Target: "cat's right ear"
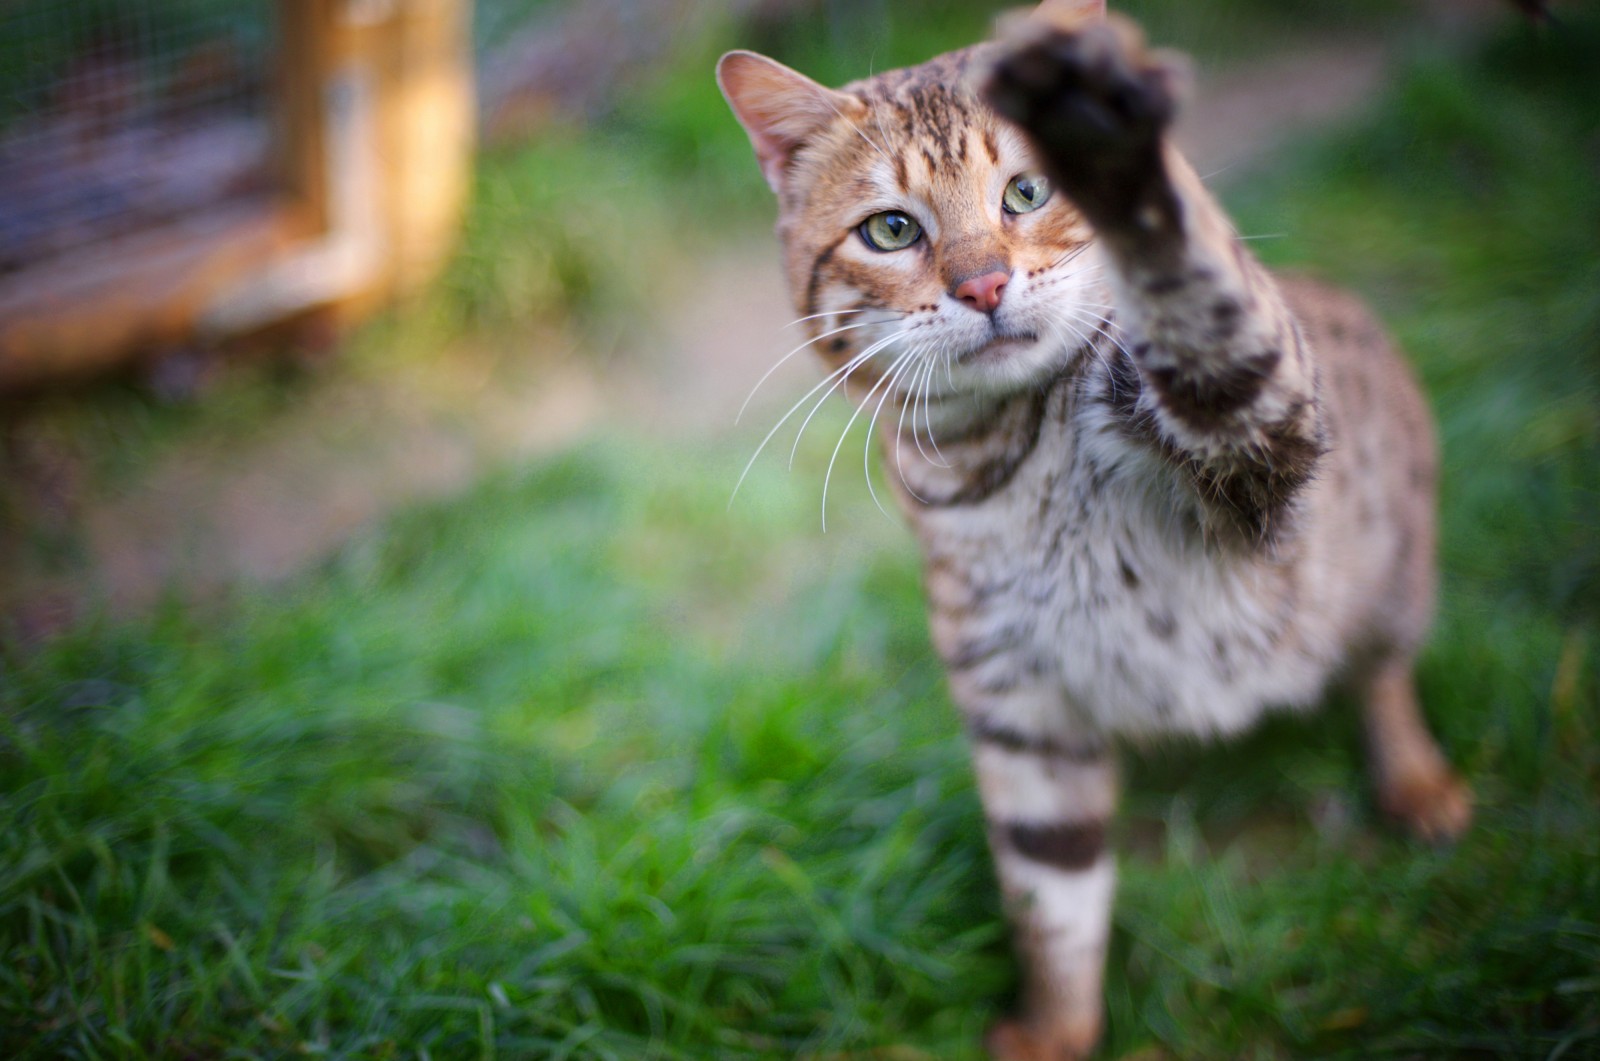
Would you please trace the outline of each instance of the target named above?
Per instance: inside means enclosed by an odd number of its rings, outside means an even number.
[[[731,51],[720,59],[716,73],[719,87],[750,139],[765,179],[775,192],[781,192],[786,167],[800,145],[837,118],[861,110],[860,100],[826,87],[770,58],[747,51]]]

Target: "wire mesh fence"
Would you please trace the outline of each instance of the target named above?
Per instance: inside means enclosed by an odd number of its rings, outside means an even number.
[[[11,0],[0,3],[0,277],[203,210],[233,198],[266,191],[271,185],[269,91],[277,33],[272,0]]]

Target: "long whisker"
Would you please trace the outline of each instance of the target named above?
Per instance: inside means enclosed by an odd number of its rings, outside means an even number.
[[[879,322],[859,322],[843,326],[823,333],[802,343],[786,354],[770,367],[756,383],[741,406],[735,420],[736,426],[740,421],[744,413],[760,388],[785,362],[816,342],[843,332],[868,327]]]
[[[834,381],[842,374],[848,372],[871,356],[878,349],[875,343],[831,373],[800,398],[769,431],[745,466],[731,494],[728,505],[730,509],[744,480],[765,447],[777,432],[812,396]]]
[[[832,471],[839,453],[853,425],[865,406],[871,400],[873,393],[891,376],[887,373],[875,381],[860,404],[856,406],[847,422],[831,455],[825,475],[822,496],[822,509],[821,513],[822,529],[826,533],[826,501]],[[894,365],[899,362],[898,357]]]
[[[895,458],[897,471],[903,487],[919,502],[926,502],[906,480],[903,464],[903,442],[905,421],[908,409],[914,409],[921,380],[931,372],[934,363],[933,359],[923,357],[929,345],[925,341],[917,347],[914,353],[918,360],[913,367],[909,397],[909,401],[902,401],[895,437]],[[913,413],[912,432],[914,441],[916,441],[915,417]]]
[[[870,468],[870,450],[876,421],[886,400],[893,391],[898,378],[918,364],[914,361],[915,349],[902,354],[891,367],[888,384],[881,395],[867,426],[866,437],[863,448],[863,468],[870,496],[884,515],[889,515],[879,499],[873,486]]]
[[[890,311],[880,310],[876,307],[857,308],[820,312],[801,317],[784,325],[784,330],[807,321],[823,317],[857,314],[871,312],[875,310],[882,312],[892,312]]]
[[[1068,263],[1082,254],[1093,246],[1094,242],[1090,240],[1064,253],[1046,268],[1052,269]]]
[[[928,442],[932,448],[937,459],[936,463],[945,468],[951,467],[950,462],[944,456],[939,448],[934,434],[931,416],[931,388],[932,374],[931,372],[924,388],[924,422],[927,429]],[[941,355],[944,362],[948,379],[951,371],[950,366],[952,360],[948,346],[941,351]]]
[[[791,469],[806,428],[834,390],[846,384],[851,373],[867,358],[884,348],[897,339],[903,337],[904,333],[896,333],[872,344],[848,365],[849,370],[833,383],[815,402],[797,432],[789,457],[788,465]]]
[[[929,425],[928,438],[932,440],[931,427],[930,394],[934,372],[938,367],[941,360],[937,357],[928,358],[927,367],[920,381],[920,394],[923,410],[924,422]],[[914,443],[921,457],[930,464],[937,464],[948,467],[941,459],[936,460],[923,446],[921,437],[916,426],[916,397],[913,398],[912,433]]]
[[[1117,374],[1112,370],[1111,356],[1095,338],[1102,337],[1108,340],[1116,350],[1131,361],[1131,354],[1109,325],[1110,320],[1080,312],[1069,318],[1063,318],[1060,323],[1071,330],[1078,341],[1080,349],[1087,351],[1092,355],[1104,371],[1113,399],[1118,397]],[[1095,335],[1087,335],[1074,324],[1074,320],[1095,329]]]
[[[1112,370],[1109,357],[1101,345],[1096,343],[1093,336],[1087,336],[1074,324],[1074,320],[1089,324],[1097,328],[1097,334],[1109,340],[1116,349],[1131,360],[1132,356],[1113,329],[1113,321],[1109,315],[1102,316],[1093,311],[1099,309],[1111,310],[1110,306],[1068,306],[1072,316],[1060,318],[1055,322],[1070,330],[1079,342],[1081,348],[1090,351],[1104,371],[1111,398],[1119,398],[1117,376]]]
[[[932,392],[935,375],[940,363],[944,363],[948,374],[950,359],[949,348],[943,348],[930,362],[929,370],[923,381],[922,406],[926,437],[934,455],[930,456],[919,446],[919,451],[929,463],[945,468],[951,467],[949,460],[940,452],[933,434],[931,410]],[[915,438],[915,410],[913,416],[913,430]]]
[[[911,418],[913,442],[923,460],[936,466],[948,468],[949,464],[938,451],[935,445],[935,455],[930,455],[922,440],[922,434],[917,427],[917,406],[921,404],[924,424],[928,427],[927,433],[928,440],[932,443],[931,418],[931,392],[934,375],[941,363],[947,355],[947,351],[942,351],[934,356],[927,358],[926,367],[919,380],[917,393],[913,395]]]
[[[1104,263],[1090,263],[1076,268],[1059,275],[1048,275],[1035,286],[1048,286],[1061,284],[1080,277],[1091,276],[1096,272],[1105,268]],[[1059,265],[1051,265],[1047,270],[1057,268]]]
[[[1115,378],[1110,373],[1110,367],[1105,354],[1070,318],[1051,319],[1050,325],[1057,331],[1069,333],[1079,349],[1088,351],[1107,372],[1113,388],[1113,397],[1115,397]]]
[[[1073,315],[1093,322],[1096,326],[1103,325],[1111,325],[1114,321],[1114,307],[1103,304],[1083,302],[1061,307],[1064,311]]]
[[[1115,323],[1113,318],[1109,313],[1101,314],[1098,310],[1112,310],[1111,306],[1089,305],[1085,304],[1065,308],[1077,318],[1086,319],[1102,332],[1113,345],[1132,360],[1133,354],[1114,330]]]

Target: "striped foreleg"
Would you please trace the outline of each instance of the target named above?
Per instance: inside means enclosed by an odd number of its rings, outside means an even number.
[[[1274,282],[1237,240],[1227,217],[1164,136],[1178,103],[1179,65],[1170,56],[1147,52],[1132,25],[1120,22],[1067,30],[1039,29],[998,58],[986,88],[991,104],[1025,128],[1046,169],[1090,222],[1105,251],[1116,317],[1132,358],[1120,381],[1127,429],[1154,442],[1186,475],[1218,528],[1238,532],[1251,544],[1268,541],[1291,512],[1295,496],[1312,477],[1324,448],[1313,355]]]
[[[1115,881],[1114,862],[1107,846],[1107,831],[1116,800],[1116,770],[1109,750],[1098,741],[1076,742],[1003,717],[1038,716],[1038,711],[1004,712],[993,707],[968,713],[975,768],[997,872],[1024,972],[1025,993],[1023,1013],[994,1027],[988,1045],[995,1057],[1008,1061],[1061,1060],[1086,1056],[1099,1038],[1102,1016],[1102,981]]]

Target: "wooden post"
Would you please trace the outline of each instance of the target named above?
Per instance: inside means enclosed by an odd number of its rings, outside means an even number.
[[[0,393],[100,371],[139,355],[197,341],[209,343],[316,311],[343,322],[387,300],[414,291],[438,273],[452,247],[469,186],[474,126],[469,0],[279,0],[281,34],[274,102],[281,192],[219,206],[167,226],[107,243],[0,280]]]
[[[378,57],[379,124],[385,170],[387,228],[394,253],[390,292],[400,296],[414,291],[431,279],[450,255],[469,190],[476,121],[470,35],[471,14],[469,0],[396,0],[394,15],[385,32]]]
[[[279,48],[276,65],[275,131],[282,146],[280,176],[285,192],[304,215],[310,233],[323,233],[328,226],[328,197],[325,88],[332,75],[334,38],[337,32],[336,8],[343,0],[286,0],[279,4]]]
[[[299,308],[332,311],[337,321],[347,321],[380,303],[415,291],[436,275],[451,251],[468,191],[474,129],[469,0],[284,0],[286,166],[290,187],[320,236],[253,284],[236,288],[205,319],[215,332],[235,331],[284,317]]]

